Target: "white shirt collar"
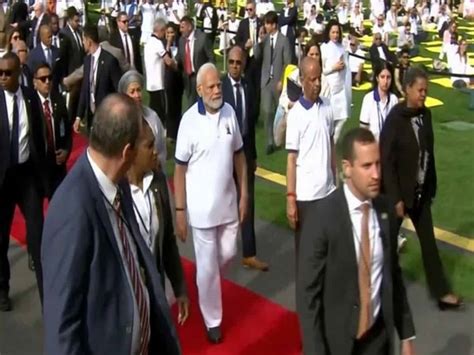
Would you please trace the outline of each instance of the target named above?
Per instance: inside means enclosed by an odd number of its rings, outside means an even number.
[[[238,83],[240,86],[242,83],[240,79],[238,82],[233,79],[230,75],[229,73],[228,76],[231,82],[232,87],[236,86],[234,85]]]
[[[150,188],[151,184],[153,180],[154,174],[152,170],[144,175],[142,183],[143,187],[143,192],[142,192],[144,195],[147,194],[147,193]],[[134,194],[138,192],[139,191],[141,191],[139,187],[133,184],[130,184],[132,193]]]
[[[88,159],[94,174],[98,182],[100,188],[105,197],[111,205],[113,205],[118,189],[117,187],[105,174],[94,161],[87,149],[87,157]]]
[[[17,100],[19,100],[23,97],[21,89],[21,85],[19,85],[17,91],[12,93],[6,90],[4,90],[5,94],[11,98],[12,100],[14,95],[18,96],[17,97]]]
[[[40,42],[41,46],[43,50],[44,51],[52,49],[47,47],[46,47],[43,42]]]
[[[46,98],[41,94],[40,93],[38,90],[37,93],[40,99],[42,106],[43,107],[45,101],[48,100],[48,101],[50,105],[51,108],[51,101],[50,96],[49,94]]]
[[[123,39],[124,35],[130,36],[129,33],[130,32],[124,32],[120,29],[119,29],[121,37],[122,37]]]
[[[97,61],[101,53],[101,46],[99,45],[95,52],[92,55],[93,58],[94,56],[94,63],[97,63]]]
[[[189,35],[187,38],[187,40],[191,41],[190,42],[194,40],[195,32],[195,30],[193,30]]]
[[[371,200],[368,200],[362,201],[354,195],[346,183],[343,187],[346,200],[348,205],[349,213],[351,213],[355,211],[360,212],[360,206],[365,203],[369,204],[370,207],[372,207],[372,203]]]

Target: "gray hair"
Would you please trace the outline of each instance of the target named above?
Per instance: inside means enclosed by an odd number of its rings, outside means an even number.
[[[153,25],[153,31],[155,31],[159,29],[162,29],[166,27],[167,23],[166,19],[162,17],[157,17],[154,22]]]
[[[199,68],[196,79],[196,85],[197,87],[201,85],[202,85],[203,77],[205,73],[211,70],[214,70],[218,72],[218,70],[214,63],[209,62],[204,64]]]
[[[118,84],[118,93],[126,94],[128,89],[129,85],[133,83],[138,83],[142,89],[144,85],[144,79],[143,77],[138,71],[134,70],[130,70],[125,73],[122,76]]]

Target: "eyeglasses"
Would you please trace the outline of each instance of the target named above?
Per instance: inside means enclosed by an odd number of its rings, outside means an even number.
[[[228,61],[230,65],[241,65],[242,63],[242,61],[241,60],[237,60],[229,59]]]
[[[1,77],[5,76],[8,77],[12,76],[13,71],[12,70],[8,70],[9,69],[5,70],[0,70],[0,77]]]
[[[402,58],[404,59],[408,59],[411,58],[407,55],[403,55]]]
[[[52,80],[52,76],[51,74],[49,75],[38,77],[35,78],[38,80],[39,80],[44,83],[48,80],[50,83]]]

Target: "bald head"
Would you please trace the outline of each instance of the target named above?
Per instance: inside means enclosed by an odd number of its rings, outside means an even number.
[[[314,102],[318,100],[321,88],[321,66],[320,61],[314,58],[310,57],[304,57],[300,65],[300,74],[304,97],[309,101]]]
[[[41,25],[40,30],[40,39],[43,44],[47,47],[51,47],[52,41],[52,31],[50,26],[48,25]]]

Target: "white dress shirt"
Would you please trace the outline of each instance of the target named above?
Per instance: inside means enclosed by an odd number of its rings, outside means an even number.
[[[41,41],[40,44],[43,51],[44,55],[45,58],[47,63],[52,67],[54,63],[53,64],[52,52],[51,48],[46,47]]]
[[[196,72],[196,68],[194,66],[194,46],[195,36],[195,32],[194,30],[189,34],[188,38],[184,38],[185,44],[185,54],[186,52],[186,41],[189,40],[190,57],[191,61],[192,72],[194,73]]]
[[[141,234],[152,253],[154,253],[156,243],[156,239],[159,229],[159,223],[158,212],[156,207],[156,203],[153,192],[151,188],[151,184],[154,176],[153,171],[145,175],[142,182],[142,189],[136,185],[130,184],[134,207],[134,211]]]
[[[244,89],[240,80],[238,84],[240,85],[239,90],[241,94],[242,100],[242,136],[245,136],[247,132],[245,132],[246,124],[246,118],[247,120],[246,113],[246,99]],[[233,91],[234,99],[234,101],[237,105],[237,90],[234,85],[238,83],[228,74],[229,79],[230,79]]]
[[[128,47],[129,53],[128,53],[130,61],[130,65],[131,69],[135,69],[135,62],[132,39],[131,38],[130,33],[126,33],[119,30],[119,32],[123,46],[124,51],[125,55],[125,58],[127,58],[127,54],[125,53],[127,49],[127,47],[126,40],[128,43]]]
[[[360,259],[361,237],[361,232],[362,212],[360,206],[366,203],[370,205],[369,214],[369,231],[370,251],[371,255],[370,259],[371,271],[370,273],[371,279],[370,283],[371,287],[371,297],[372,323],[376,320],[381,308],[381,292],[384,258],[382,240],[381,234],[376,212],[372,205],[372,202],[368,200],[364,201],[360,201],[351,191],[347,184],[344,184],[344,192],[348,206],[352,226],[357,263]]]
[[[44,113],[44,104],[47,99],[48,101],[48,103],[49,109],[51,113],[51,122],[53,137],[53,141],[55,145],[55,129],[54,120],[53,107],[50,96],[48,95],[46,98],[37,91],[37,93],[41,103],[41,108],[43,111]]]
[[[102,50],[100,46],[99,46],[96,51],[92,54],[93,62],[93,67],[91,67],[91,71],[93,72],[93,83],[90,83],[91,86],[94,85],[94,93],[91,89],[90,94],[90,99],[95,105],[95,99],[96,101],[95,94],[95,86],[97,82],[97,75],[99,62],[99,58]]]
[[[10,134],[12,134],[13,120],[13,103],[14,95],[18,96],[17,97],[17,101],[19,122],[19,135],[18,158],[18,164],[24,163],[27,161],[30,155],[29,138],[29,124],[26,107],[25,101],[20,86],[14,94],[6,90],[4,92],[8,115],[8,120],[9,124]]]

